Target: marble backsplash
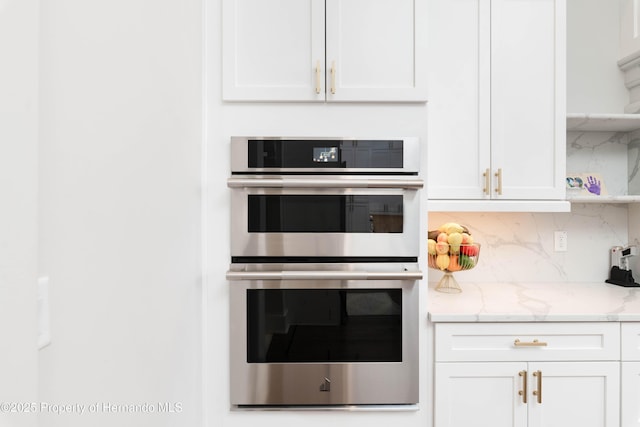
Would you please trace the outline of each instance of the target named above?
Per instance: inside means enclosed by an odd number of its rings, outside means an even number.
[[[628,208],[626,204],[573,203],[571,213],[451,213],[431,212],[428,219],[429,229],[434,229],[446,222],[457,222],[468,226],[476,241],[482,245],[478,265],[472,270],[453,273],[462,286],[464,281],[477,282],[593,282],[604,281],[608,276],[610,266],[609,251],[612,246],[627,244],[629,239],[628,224]],[[566,231],[568,236],[568,252],[554,252],[554,233],[558,230]],[[443,274],[437,270],[429,270],[429,282],[438,281]],[[640,270],[633,277],[640,278]]]

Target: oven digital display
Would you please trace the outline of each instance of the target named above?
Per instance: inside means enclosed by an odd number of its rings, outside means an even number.
[[[392,168],[403,169],[404,141],[400,140],[300,140],[288,139],[284,140],[262,139],[249,139],[247,147],[247,164],[250,169],[259,168],[294,169],[300,168],[313,170],[326,168],[331,169],[341,168],[365,170],[375,168]]]
[[[337,147],[313,147],[313,162],[320,162],[324,163],[329,162],[338,162],[338,151]]]

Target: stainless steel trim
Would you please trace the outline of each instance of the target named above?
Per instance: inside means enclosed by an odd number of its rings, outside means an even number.
[[[315,178],[289,178],[285,177],[279,178],[252,177],[248,178],[228,178],[228,187],[233,188],[394,188],[416,190],[423,188],[424,184],[421,179],[406,180],[390,179],[353,179],[343,178],[337,179]]]
[[[328,280],[421,280],[423,277],[422,271],[382,272],[358,271],[228,271],[225,277],[229,280]]]
[[[383,404],[342,405],[323,405],[321,408],[322,411],[341,411],[364,412],[399,412],[418,411],[420,408],[418,404],[391,404],[387,405]],[[318,405],[232,405],[232,410],[245,411],[319,411]]]

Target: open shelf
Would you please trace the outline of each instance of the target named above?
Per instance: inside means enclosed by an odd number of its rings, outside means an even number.
[[[597,114],[575,113],[567,114],[567,131],[602,131],[631,132],[640,129],[640,114]]]
[[[640,195],[620,195],[618,196],[599,196],[595,197],[591,196],[577,197],[572,197],[568,196],[567,200],[572,203],[603,203],[612,204],[619,203],[617,204],[640,203]]]
[[[570,212],[571,204],[567,201],[562,200],[557,201],[519,200],[439,200],[429,199],[427,202],[429,212],[484,212],[488,211],[497,212]]]
[[[605,114],[571,113],[567,115],[567,131],[588,132],[614,132],[629,133],[640,130],[640,114]],[[567,201],[574,203],[587,203],[596,204],[600,203],[609,204],[631,204],[640,203],[640,195],[614,195],[598,196],[572,195],[568,189],[567,194]],[[631,141],[632,136],[625,136],[615,140],[619,143],[627,143]],[[621,164],[626,168],[626,157]]]

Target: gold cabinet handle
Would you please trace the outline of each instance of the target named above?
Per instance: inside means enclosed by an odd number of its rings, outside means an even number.
[[[528,371],[524,370],[519,372],[519,375],[522,379],[522,390],[519,390],[518,393],[522,397],[522,401],[525,405],[527,402],[527,372]]]
[[[541,342],[537,339],[532,340],[534,341],[528,342],[523,342],[518,339],[515,339],[514,344],[514,346],[519,347],[544,347],[548,345],[547,342]]]
[[[534,390],[533,393],[534,396],[537,396],[537,403],[540,404],[542,403],[542,372],[539,370],[533,373],[533,377],[537,377],[537,390]]]
[[[320,94],[321,92],[321,71],[320,60],[318,60],[316,64],[315,72],[316,82],[316,94]]]
[[[490,170],[488,167],[483,174],[483,176],[485,180],[485,185],[483,189],[483,193],[486,194],[490,194],[490,185],[491,183]]]
[[[497,178],[497,186],[496,190],[495,190],[498,195],[502,195],[502,170],[503,169],[499,168],[495,175]]]
[[[331,76],[331,94],[335,94],[336,92],[336,68],[335,61],[332,61],[332,64],[330,72]]]

